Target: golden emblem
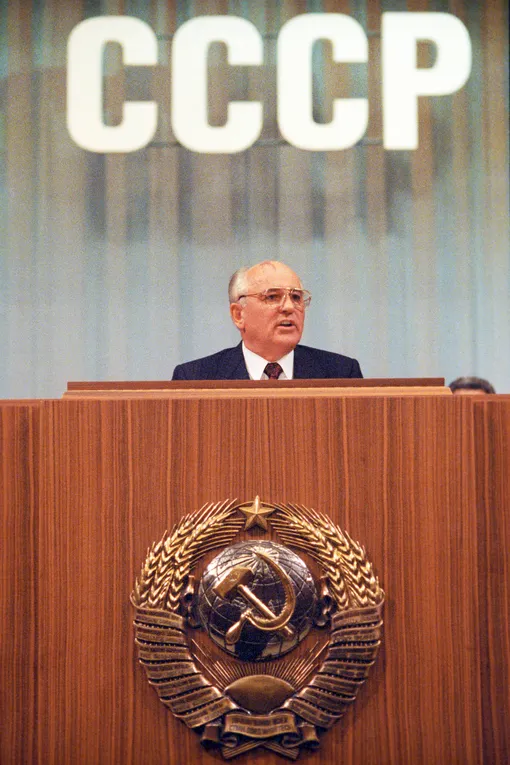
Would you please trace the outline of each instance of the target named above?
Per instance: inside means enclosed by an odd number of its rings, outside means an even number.
[[[230,569],[213,588],[214,592],[224,599],[229,598],[235,593],[240,593],[253,608],[249,607],[243,610],[239,618],[225,633],[225,640],[227,644],[234,644],[239,640],[244,624],[248,621],[263,632],[278,632],[282,629],[288,636],[293,636],[293,630],[286,626],[295,610],[296,600],[292,581],[284,569],[263,549],[253,550],[257,556],[268,564],[279,577],[285,593],[285,603],[279,615],[274,614],[270,608],[246,585],[253,579],[254,573],[251,568],[237,565]]]
[[[318,747],[320,730],[329,728],[347,711],[375,659],[380,643],[384,594],[362,547],[322,514],[295,504],[263,504],[258,497],[251,503],[228,501],[207,504],[197,512],[184,517],[174,529],[151,547],[131,597],[136,610],[135,635],[140,661],[162,702],[189,727],[197,730],[205,747],[217,747],[227,760],[260,746],[295,760],[302,749]],[[206,553],[223,547],[200,575],[200,565]],[[234,541],[243,530],[258,533],[255,540]],[[313,576],[306,561],[294,549],[309,557],[310,566],[320,570]],[[303,642],[303,649],[295,659],[287,657]],[[277,539],[264,539],[260,533],[272,534]]]

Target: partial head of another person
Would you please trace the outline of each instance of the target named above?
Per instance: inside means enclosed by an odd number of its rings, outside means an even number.
[[[302,288],[301,280],[291,268],[278,261],[267,260],[250,267],[244,267],[235,272],[229,283],[229,297],[231,318],[238,329],[247,348],[269,361],[277,361],[294,349],[300,340],[304,329],[305,311],[310,302],[311,294]]]
[[[454,394],[461,395],[467,395],[494,394],[495,390],[491,383],[486,380],[485,379],[473,376],[464,376],[456,379],[449,384],[449,388]]]

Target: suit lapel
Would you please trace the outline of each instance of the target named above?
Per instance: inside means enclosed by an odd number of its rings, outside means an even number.
[[[294,354],[294,371],[293,373],[294,379],[311,379],[324,377],[323,370],[303,347],[298,345],[295,349]]]
[[[222,367],[219,371],[219,379],[233,380],[236,379],[250,379],[248,373],[244,360],[241,343],[240,344],[229,350],[229,351],[222,363]]]

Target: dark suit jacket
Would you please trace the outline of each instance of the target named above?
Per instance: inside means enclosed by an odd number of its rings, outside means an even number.
[[[357,360],[341,355],[297,344],[294,354],[294,379],[350,378],[363,378],[362,374]],[[175,368],[172,380],[213,380],[250,379],[244,360],[241,343],[235,347],[226,349],[206,357],[179,365]]]

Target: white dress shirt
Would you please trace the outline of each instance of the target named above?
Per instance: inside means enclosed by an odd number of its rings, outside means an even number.
[[[268,378],[264,371],[268,361],[250,350],[242,342],[242,349],[245,362],[250,379],[255,380],[266,380]],[[293,370],[294,350],[293,350],[278,360],[277,360],[283,371],[278,379],[282,380],[289,379],[293,379]]]

